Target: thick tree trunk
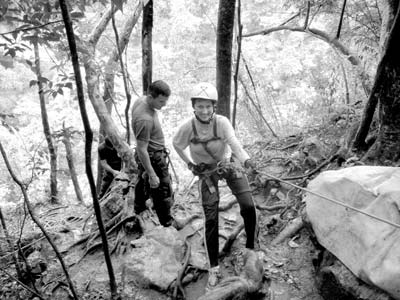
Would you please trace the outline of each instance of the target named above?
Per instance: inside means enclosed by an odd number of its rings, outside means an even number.
[[[34,41],[35,64],[36,70],[37,82],[39,91],[39,95],[41,111],[42,122],[44,134],[47,142],[49,152],[50,160],[50,197],[52,203],[57,203],[57,167],[57,155],[55,147],[53,138],[51,134],[48,118],[46,104],[44,94],[44,88],[42,80],[40,61],[38,41]]]
[[[153,0],[149,0],[143,9],[142,37],[142,74],[143,90],[143,94],[147,94],[148,88],[152,81],[152,39],[153,17]]]
[[[219,98],[217,112],[229,118],[230,118],[230,104],[232,68],[232,45],[233,31],[235,12],[235,0],[220,0],[219,2],[216,49],[216,82]]]
[[[70,139],[71,135],[69,129],[63,126],[63,140],[62,140],[65,146],[66,152],[66,157],[72,182],[73,182],[74,188],[77,198],[79,202],[83,203],[83,198],[79,183],[75,166],[74,161],[71,143]]]
[[[399,4],[399,0],[385,0],[383,1],[377,1],[377,3],[380,13],[382,20],[381,19],[380,37],[380,41],[379,43],[381,56],[384,53],[387,40],[389,38],[389,34],[393,24]]]
[[[378,104],[380,91],[377,91],[381,88],[383,77],[380,75],[385,67],[383,64],[383,57],[385,54],[385,47],[389,38],[390,31],[394,23],[395,16],[398,9],[399,1],[397,0],[388,0],[386,1],[378,2],[382,17],[380,44],[382,58],[380,63],[378,67],[373,88],[370,92],[369,98],[364,109],[360,125],[354,138],[353,147],[358,150],[366,150],[367,147],[366,140],[374,115],[376,107]]]
[[[386,43],[385,51],[379,64],[373,92],[375,97],[379,100],[379,130],[377,140],[369,150],[363,159],[364,161],[382,164],[389,164],[393,161],[397,161],[400,157],[400,100],[400,58],[398,54],[400,51],[400,46],[398,42],[400,39],[400,24],[399,9],[397,12],[393,25]]]

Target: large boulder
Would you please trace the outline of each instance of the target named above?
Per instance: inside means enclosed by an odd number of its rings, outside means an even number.
[[[123,280],[125,284],[134,284],[139,287],[146,288],[154,288],[160,291],[167,291],[171,283],[176,279],[178,271],[182,268],[182,261],[184,256],[185,246],[184,242],[175,228],[171,227],[166,228],[161,226],[158,226],[139,239],[131,242],[133,247],[125,258],[123,268]]]
[[[305,198],[307,214],[317,238],[320,244],[336,256],[354,274],[365,282],[380,288],[396,299],[400,299],[400,231],[398,226],[394,226],[338,204],[334,203],[316,195],[308,193]],[[393,167],[357,166],[339,170],[323,172],[309,183],[308,189],[319,194],[343,203],[396,224],[400,224],[400,169]]]

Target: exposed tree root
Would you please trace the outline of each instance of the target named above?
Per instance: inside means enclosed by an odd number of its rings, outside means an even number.
[[[175,284],[174,290],[172,298],[174,300],[176,300],[178,296],[178,290],[182,295],[183,299],[186,299],[186,297],[184,289],[182,283],[183,276],[188,265],[190,257],[191,251],[191,246],[187,239],[187,237],[185,241],[186,247],[186,251],[184,260],[182,268],[178,271],[178,274],[176,279]]]
[[[314,169],[306,174],[304,175],[299,176],[287,177],[282,178],[282,180],[293,180],[306,179],[313,175],[319,171],[324,167],[335,160],[339,158],[339,154],[337,153],[336,153],[331,156],[331,157],[324,161]]]
[[[244,228],[244,223],[242,223],[237,227],[235,229],[228,238],[225,243],[219,255],[220,259],[221,258],[225,257],[229,253],[232,246],[237,237]]]
[[[282,242],[287,238],[291,237],[292,236],[300,230],[304,225],[304,223],[301,216],[299,216],[294,219],[290,221],[282,231],[275,237],[271,243],[272,245],[276,245]]]
[[[257,204],[256,207],[257,209],[262,210],[272,211],[280,209],[285,208],[289,205],[287,204],[279,204],[268,206],[264,206]]]

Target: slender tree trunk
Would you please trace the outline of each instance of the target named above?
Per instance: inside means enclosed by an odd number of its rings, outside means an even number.
[[[41,111],[42,122],[44,133],[47,143],[49,152],[50,160],[50,181],[51,203],[58,203],[57,194],[57,155],[55,146],[53,138],[51,134],[48,118],[45,99],[44,94],[44,88],[42,80],[40,61],[39,48],[38,43],[35,39],[34,44],[35,64],[37,80]]]
[[[76,168],[75,167],[73,153],[71,143],[71,136],[70,132],[68,128],[65,128],[64,123],[63,125],[63,140],[62,140],[65,146],[66,152],[66,157],[72,182],[73,182],[74,188],[77,198],[80,203],[83,203],[83,198],[79,183],[77,176]]]
[[[233,77],[234,79],[234,101],[232,115],[232,125],[234,129],[236,125],[237,100],[238,102],[238,80],[239,70],[241,51],[242,31],[243,27],[241,23],[241,0],[238,0],[237,15],[237,38],[236,36],[237,44],[237,51],[235,68],[235,72]]]
[[[220,0],[219,2],[217,31],[216,52],[216,84],[219,98],[217,112],[229,118],[230,118],[230,105],[231,85],[232,69],[231,71],[232,63],[232,43],[234,22],[235,10],[235,0]]]
[[[124,64],[122,55],[123,51],[120,46],[120,40],[118,31],[115,20],[115,14],[113,14],[112,17],[112,26],[114,31],[116,42],[116,46],[118,55],[118,59],[120,63],[121,72],[124,85],[124,87],[126,98],[126,103],[124,112],[125,118],[125,125],[126,135],[125,133],[126,139],[128,144],[130,144],[130,130],[129,113],[129,109],[131,101],[131,95],[129,91],[127,78],[126,69]],[[113,6],[113,1],[112,4]]]
[[[142,37],[142,74],[143,94],[147,95],[148,88],[152,81],[152,39],[153,17],[153,0],[149,0],[143,9]]]
[[[115,71],[110,69],[111,65],[109,60],[108,68],[106,68],[106,73],[105,77],[104,86],[103,99],[108,112],[111,116],[113,104],[114,87]],[[99,159],[97,159],[97,167],[96,190],[98,195],[100,193],[101,185],[103,174],[103,168],[101,164]],[[105,132],[104,124],[100,121],[99,136],[98,143],[99,145],[103,142],[106,135],[106,130]],[[114,60],[112,63],[115,64]]]
[[[91,164],[91,149],[93,137],[93,133],[90,127],[89,119],[87,113],[85,103],[83,88],[76,43],[71,19],[66,2],[65,0],[59,0],[60,6],[65,27],[69,46],[71,54],[71,58],[74,71],[77,88],[78,98],[81,115],[85,131],[85,163],[86,171],[91,191],[96,218],[102,242],[104,255],[110,282],[111,300],[119,298],[118,293],[116,280],[108,246],[108,243],[106,233],[101,215],[101,210],[99,202],[97,198],[97,194]],[[91,43],[96,39],[92,36]],[[86,74],[88,78],[91,74]]]

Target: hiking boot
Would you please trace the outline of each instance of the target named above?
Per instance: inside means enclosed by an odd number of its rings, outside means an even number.
[[[221,275],[219,266],[217,266],[209,269],[208,274],[208,279],[206,287],[206,292],[210,291],[218,285],[222,276]]]

